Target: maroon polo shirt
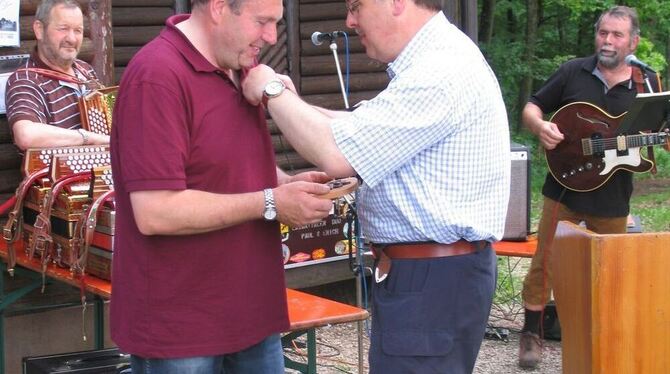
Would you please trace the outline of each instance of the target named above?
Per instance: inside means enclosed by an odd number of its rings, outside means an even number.
[[[279,224],[258,219],[229,228],[196,235],[169,235],[145,236],[138,232],[128,194],[134,191],[191,189],[223,194],[253,192],[277,185],[274,151],[261,107],[248,104],[241,93],[226,76],[204,58],[175,26],[189,15],[178,15],[168,19],[167,26],[160,35],[140,50],[127,67],[121,82],[114,113],[114,125],[111,137],[113,175],[116,192],[116,225],[113,264],[111,309],[111,337],[123,351],[149,358],[169,358],[214,355],[234,352],[247,348],[268,336],[289,329]],[[172,206],[173,211],[188,210],[190,206]]]

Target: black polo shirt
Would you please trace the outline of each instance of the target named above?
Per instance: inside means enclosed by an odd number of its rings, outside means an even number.
[[[590,103],[599,107],[612,116],[617,116],[627,111],[637,93],[635,82],[631,79],[620,83],[608,90],[605,84],[594,72],[598,58],[594,55],[589,57],[573,59],[563,64],[529,100],[542,109],[544,113],[552,113],[564,106],[571,103],[581,101]],[[629,202],[633,188],[632,173],[620,169],[602,186],[591,192],[577,192],[566,189],[561,185],[548,172],[542,192],[547,197],[561,202],[573,211],[605,217],[617,217],[626,216],[629,212]],[[650,79],[654,91],[658,90],[657,76],[653,75]]]

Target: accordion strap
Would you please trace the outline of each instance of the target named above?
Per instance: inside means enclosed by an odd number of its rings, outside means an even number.
[[[55,201],[63,188],[73,183],[90,180],[91,176],[90,171],[65,176],[56,181],[52,187],[52,189],[45,194],[41,210],[35,221],[34,226],[33,240],[29,249],[29,257],[32,258],[37,250],[41,255],[43,276],[48,263],[50,246],[53,242],[51,234],[51,212]]]
[[[83,274],[85,271],[87,256],[93,237],[97,223],[97,212],[102,205],[108,201],[114,198],[115,194],[114,190],[109,190],[102,194],[94,201],[86,212],[77,222],[75,229],[75,233],[76,237],[74,242],[76,246],[76,251],[73,251],[73,256],[76,256],[75,261],[72,261],[73,266],[73,270],[77,271]]]
[[[97,79],[90,77],[87,73],[85,68],[84,68],[75,61],[74,65],[77,71],[78,71],[87,78],[83,80],[74,75],[69,74],[54,70],[50,69],[36,68],[22,68],[16,69],[16,72],[30,72],[42,75],[46,77],[58,80],[81,85],[87,85],[91,83],[95,83],[98,87],[102,86]]]
[[[21,182],[16,191],[16,201],[13,208],[8,214],[8,218],[3,230],[3,239],[7,242],[8,258],[8,271],[11,276],[13,276],[16,263],[16,250],[13,244],[21,237],[23,218],[23,203],[28,192],[33,184],[38,180],[45,177],[48,173],[48,167],[34,172],[29,175]]]

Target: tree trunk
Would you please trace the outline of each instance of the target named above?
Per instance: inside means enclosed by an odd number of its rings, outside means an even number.
[[[537,36],[539,9],[539,5],[538,0],[527,0],[527,12],[526,33],[525,37],[526,41],[526,46],[523,57],[523,61],[527,64],[529,68],[522,78],[520,85],[519,93],[517,103],[517,113],[518,117],[516,122],[516,126],[515,130],[518,132],[521,127],[521,117],[520,115],[531,93],[533,80],[533,62],[535,58],[535,48]]]
[[[494,13],[496,4],[496,0],[484,0],[482,3],[482,8],[480,20],[479,41],[481,43],[487,44],[491,41],[493,32],[494,20]]]

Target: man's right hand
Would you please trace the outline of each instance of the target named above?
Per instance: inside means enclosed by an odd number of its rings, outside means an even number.
[[[538,129],[537,135],[540,142],[545,149],[550,150],[554,149],[564,138],[564,135],[559,131],[558,126],[554,123],[547,121],[543,121]]]
[[[291,227],[299,227],[304,225],[318,222],[327,217],[332,207],[331,200],[319,198],[318,195],[322,195],[329,192],[330,188],[325,184],[300,181],[298,182],[287,183],[273,189],[273,193],[279,221]]]

